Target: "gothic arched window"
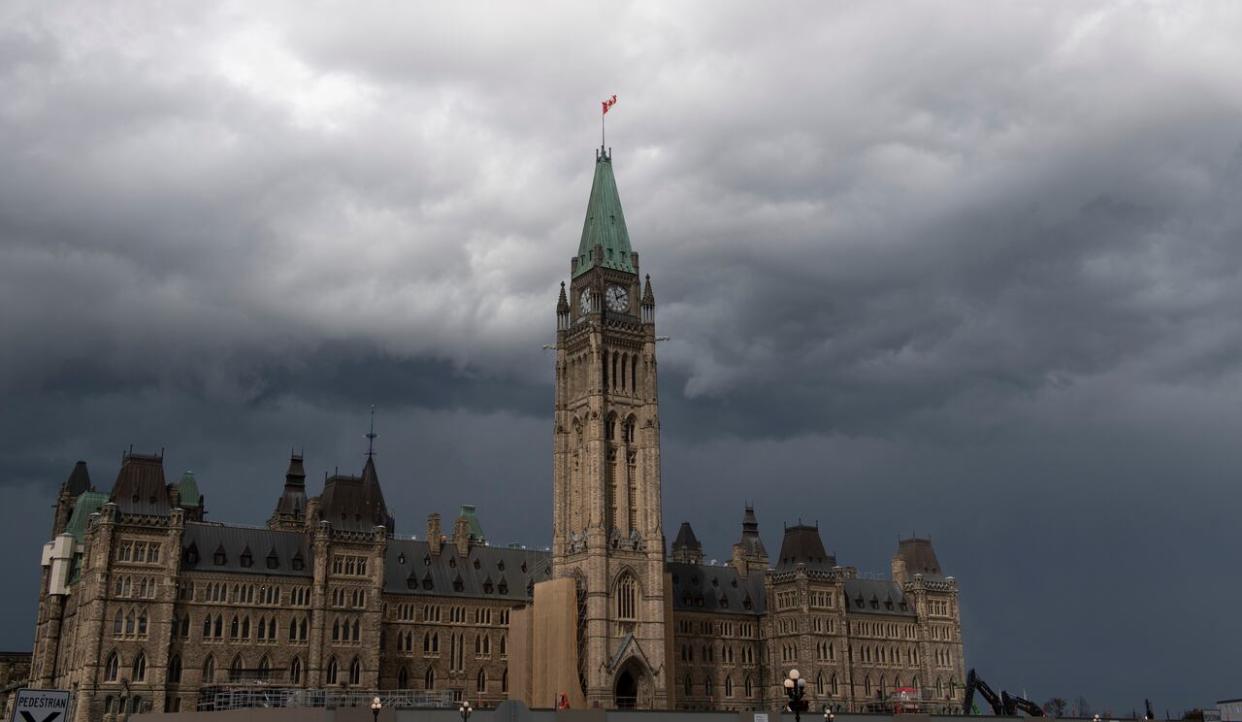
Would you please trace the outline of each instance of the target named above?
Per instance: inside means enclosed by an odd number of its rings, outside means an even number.
[[[409,683],[409,673],[407,668],[403,667],[399,670],[398,677],[398,689],[408,689]]]
[[[749,698],[753,696],[753,681],[751,676],[747,675],[744,680],[744,690],[745,696]]]
[[[338,676],[338,663],[336,657],[331,657],[327,668],[326,679],[326,684],[336,684]]]
[[[113,651],[108,658],[105,668],[105,681],[116,681],[118,675],[119,659],[117,652]]]
[[[476,690],[479,695],[485,694],[487,683],[487,675],[485,669],[480,669],[476,678]]]
[[[270,677],[271,665],[269,658],[264,654],[259,663],[258,670],[258,678],[261,680],[266,680]]]
[[[182,663],[179,655],[174,655],[169,662],[169,669],[168,674],[169,682],[174,683],[178,683],[181,681],[182,673]]]
[[[733,697],[733,684],[730,676],[726,676],[724,683],[724,693],[725,697]]]
[[[349,681],[351,685],[359,685],[361,680],[361,673],[362,671],[360,659],[356,657],[351,661],[349,676]]]
[[[230,681],[239,681],[243,675],[244,665],[243,660],[240,654],[237,654],[233,659],[230,665],[229,674]]]
[[[214,656],[208,655],[203,664],[202,677],[202,683],[208,684],[214,681],[215,671]]]
[[[294,657],[290,665],[290,672],[289,674],[291,682],[297,684],[301,682],[302,670],[302,664],[299,657]]]
[[[435,690],[436,676],[434,668],[428,668],[425,673],[424,686],[424,690]]]
[[[146,661],[144,652],[140,652],[136,657],[132,666],[132,681],[137,682],[145,681],[146,667]]]
[[[616,610],[617,618],[621,620],[636,620],[637,583],[630,574],[624,573],[618,582],[616,588]]]
[[[693,684],[692,679],[688,673],[684,680],[684,692],[686,696],[691,696],[693,693]]]

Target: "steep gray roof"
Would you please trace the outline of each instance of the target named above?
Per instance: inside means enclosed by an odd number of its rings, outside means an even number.
[[[529,599],[531,585],[551,578],[551,552],[516,548],[476,545],[462,558],[451,543],[444,544],[439,554],[432,556],[427,541],[394,539],[389,541],[386,552],[384,591],[393,594],[470,597],[524,602]]]
[[[694,533],[690,524],[683,521],[680,526],[678,533],[672,545],[673,552],[675,552],[680,549],[692,550],[701,552],[702,548],[701,544]]]
[[[187,522],[182,543],[182,569],[201,572],[240,573],[260,575],[309,578],[313,576],[312,548],[305,533],[207,523]],[[246,565],[242,557],[249,551],[250,565]],[[223,563],[217,563],[217,552],[222,552]]]
[[[75,497],[93,489],[86,463],[85,461],[77,461],[69,476],[61,487]]]
[[[905,561],[907,571],[909,575],[920,574],[927,578],[936,579],[942,579],[942,571],[930,539],[916,538],[899,540],[897,556]]]
[[[321,495],[320,513],[323,520],[331,522],[336,529],[369,532],[376,526],[383,525],[390,536],[395,532],[394,518],[387,510],[372,456],[368,457],[361,476],[336,474],[326,480],[324,490]]]
[[[893,581],[883,580],[847,579],[844,583],[844,593],[846,597],[846,609],[848,614],[867,614],[896,615],[913,617],[917,616],[913,607],[906,599],[899,585]]]
[[[830,569],[836,565],[836,558],[826,552],[817,526],[799,524],[786,528],[778,561],[776,566],[778,570],[790,569],[800,564],[812,569]]]
[[[689,611],[746,615],[762,615],[765,610],[764,571],[756,570],[745,576],[740,575],[734,567],[729,567],[669,562],[665,568],[671,576],[674,609],[678,611]]]
[[[163,467],[163,456],[128,453],[125,457],[110,496],[110,500],[116,503],[123,513],[133,514],[166,516],[171,512]]]

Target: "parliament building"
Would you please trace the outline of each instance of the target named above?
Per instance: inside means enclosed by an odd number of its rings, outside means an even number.
[[[689,523],[682,523],[668,546],[663,526],[654,290],[630,243],[608,150],[598,151],[581,240],[557,300],[553,448],[553,536],[549,551],[490,543],[474,506],[449,519],[430,512],[422,529],[399,529],[385,501],[374,456],[368,452],[359,474],[328,476],[318,496],[309,495],[302,456],[291,456],[281,482],[277,459],[271,481],[272,513],[264,528],[209,520],[203,491],[192,474],[167,476],[162,456],[128,452],[110,489],[96,489],[85,462],[77,462],[59,491],[50,540],[44,547],[30,686],[73,690],[77,719],[121,719],[136,710],[179,711],[203,708],[223,691],[317,694],[354,690],[435,704],[467,699],[478,708],[517,698],[533,707],[770,710],[782,705],[788,670],[800,669],[812,709],[876,710],[899,689],[915,693],[932,712],[960,709],[965,674],[956,579],[944,574],[929,538],[899,540],[888,576],[864,575],[829,554],[816,525],[785,526],[779,554],[768,555],[754,508],[740,507],[738,539],[726,564],[709,563]]]

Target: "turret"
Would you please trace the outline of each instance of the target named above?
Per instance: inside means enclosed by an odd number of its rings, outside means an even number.
[[[306,524],[307,500],[305,489],[305,472],[302,454],[291,454],[282,492],[273,514],[268,523],[271,529],[302,530]]]
[[[70,474],[62,484],[57,497],[54,516],[52,536],[56,537],[63,532],[72,514],[77,499],[82,493],[93,490],[85,461],[78,460],[75,464]]]
[[[739,574],[747,575],[751,570],[767,570],[769,563],[769,558],[759,533],[757,518],[752,505],[746,504],[744,512],[741,537],[738,542],[733,545],[732,563]]]
[[[568,301],[564,281],[560,285],[560,289],[557,307],[557,331],[565,331],[569,329],[571,324],[571,310]]]
[[[671,561],[692,564],[701,564],[703,559],[702,547],[688,522],[682,522],[677,535],[671,547]]]
[[[645,278],[645,282],[644,287],[641,304],[641,312],[643,324],[653,324],[655,320],[655,300],[649,273]]]

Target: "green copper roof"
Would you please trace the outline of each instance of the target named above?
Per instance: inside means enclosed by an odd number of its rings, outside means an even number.
[[[479,521],[476,515],[476,507],[473,505],[461,505],[461,516],[467,520],[470,537],[481,542],[485,541],[485,537]]]
[[[631,272],[635,272],[631,257],[631,246],[611,164],[611,157],[601,149],[597,154],[594,177],[578,253],[578,262],[575,277],[596,266]],[[595,258],[595,244],[602,246],[601,258]]]
[[[180,500],[180,506],[183,508],[195,508],[201,505],[201,494],[198,489],[195,477],[191,471],[186,471],[181,479],[176,486],[179,492]]]
[[[86,528],[90,515],[98,511],[108,501],[109,497],[106,493],[94,491],[85,491],[77,497],[73,511],[64,532],[72,535],[79,544],[83,541]]]

